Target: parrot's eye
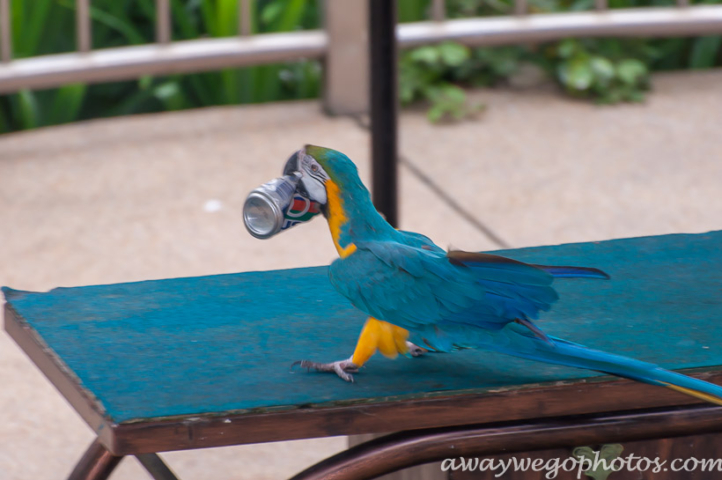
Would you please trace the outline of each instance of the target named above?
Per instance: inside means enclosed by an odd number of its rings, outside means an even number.
[[[316,164],[312,164],[311,167],[312,172],[318,172],[319,168],[320,167]]]

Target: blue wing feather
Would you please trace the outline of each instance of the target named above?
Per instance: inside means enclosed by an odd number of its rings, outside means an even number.
[[[461,252],[447,253],[440,249],[425,249],[423,241],[420,247],[388,241],[356,242],[357,252],[344,259],[338,259],[331,265],[330,276],[332,284],[356,306],[370,315],[408,329],[445,322],[454,322],[485,328],[498,329],[518,318],[536,319],[540,310],[546,310],[559,297],[551,286],[553,275],[524,263],[492,255]]]

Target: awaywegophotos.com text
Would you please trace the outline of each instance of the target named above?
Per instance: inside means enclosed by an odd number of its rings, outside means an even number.
[[[632,472],[646,472],[657,473],[669,471],[677,472],[712,471],[722,472],[722,458],[714,459],[680,458],[665,460],[658,457],[652,458],[642,457],[631,454],[611,459],[600,457],[599,452],[595,452],[594,458],[579,458],[575,457],[544,459],[520,458],[512,457],[507,459],[487,458],[449,458],[442,461],[441,466],[442,471],[487,471],[496,472],[494,476],[498,478],[511,471],[524,471],[545,472],[545,479],[556,479],[560,472],[575,472],[578,479],[587,478],[584,472],[601,470],[612,471],[626,470]]]

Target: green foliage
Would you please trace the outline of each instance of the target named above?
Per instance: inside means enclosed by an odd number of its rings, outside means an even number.
[[[644,91],[649,88],[649,68],[646,62],[623,53],[615,54],[608,48],[602,48],[610,43],[586,42],[569,39],[561,42],[551,50],[552,59],[556,62],[557,79],[569,94],[573,96],[594,98],[600,103],[617,103],[621,101],[639,102],[644,100]]]
[[[431,4],[431,0],[397,0],[397,18],[400,23],[424,21],[428,19],[428,12]]]
[[[722,36],[709,36],[700,38],[567,40],[544,46],[520,46],[472,49],[452,43],[421,47],[402,54],[400,61],[400,96],[405,104],[423,100],[431,104],[428,114],[432,121],[463,118],[478,111],[481,106],[468,104],[463,88],[469,86],[490,86],[513,81],[525,67],[533,66],[559,83],[567,94],[604,103],[642,100],[648,85],[648,72],[657,70],[700,69],[722,65]],[[162,77],[144,77],[138,80],[94,85],[70,85],[47,91],[26,91],[0,97],[0,133],[93,118],[157,111],[317,97],[320,93],[321,69],[317,62],[304,61],[294,63]],[[13,45],[16,58],[75,51],[75,0],[11,0]],[[90,5],[94,48],[105,48],[153,43],[155,27],[155,0],[93,0]],[[174,40],[233,36],[238,34],[238,0],[170,0]],[[321,27],[320,0],[254,0],[251,22],[253,33],[278,32]],[[507,15],[513,12],[513,0],[446,0],[448,18]],[[593,9],[594,0],[528,0],[531,13]],[[399,22],[428,20],[432,0],[398,0]],[[673,0],[609,0],[610,8],[621,8],[671,4]],[[698,0],[702,3],[718,3],[722,0]]]
[[[619,457],[624,449],[621,444],[607,444],[602,446],[599,451],[595,451],[591,448],[587,446],[582,447],[578,447],[573,450],[573,456],[580,460],[591,464],[593,468],[585,471],[585,475],[596,480],[606,480],[611,474],[620,469],[612,463]]]
[[[427,114],[432,121],[437,121],[448,115],[454,118],[461,118],[468,113],[465,94],[463,90],[451,83],[451,79],[448,73],[468,60],[470,53],[469,48],[453,43],[443,43],[437,46],[427,46],[416,49],[403,55],[400,64],[400,97],[402,102],[407,103],[422,99],[432,100],[433,105]]]
[[[406,104],[421,100],[430,102],[429,118],[435,121],[444,118],[462,118],[478,108],[468,105],[462,87],[490,86],[513,81],[520,73],[522,67],[531,65],[546,72],[549,78],[559,83],[565,93],[575,97],[589,99],[599,103],[640,102],[649,88],[649,73],[654,70],[699,69],[722,66],[722,35],[697,38],[644,39],[569,39],[545,45],[469,49],[453,43],[420,47],[402,55],[400,70],[401,101]],[[475,16],[508,15],[513,12],[513,0],[447,0],[447,16],[451,18]],[[594,7],[594,0],[529,0],[529,10],[533,13],[588,10]],[[669,0],[609,0],[610,8],[620,8],[669,5]],[[459,52],[456,63],[445,61],[442,50]],[[720,0],[706,0],[705,3],[720,3]]]
[[[701,69],[710,68],[719,64],[720,55],[722,43],[722,36],[710,36],[697,39],[692,45],[689,63],[689,68],[694,69]]]
[[[94,85],[70,85],[47,91],[23,91],[13,95],[0,96],[0,133],[99,117],[211,106],[318,97],[320,90],[321,71],[318,62],[304,61],[279,65],[269,65],[204,73],[163,77],[144,77],[138,80]],[[75,0],[11,0],[14,58],[75,51]],[[93,47],[103,48],[152,43],[155,29],[155,0],[93,0],[91,7]],[[238,0],[171,0],[173,31],[174,40],[233,36],[238,34]],[[255,0],[251,23],[254,33],[279,32],[320,27],[321,22],[318,2],[314,0]]]
[[[438,45],[426,46],[411,50],[402,54],[400,62],[400,97],[403,104],[408,104],[418,101],[428,101],[431,105],[428,114],[430,120],[435,121],[446,119],[458,120],[479,111],[483,106],[468,104],[464,90],[458,85],[479,86],[487,86],[492,85],[514,73],[523,57],[522,50],[517,47],[481,48],[473,49],[451,42],[446,42]]]

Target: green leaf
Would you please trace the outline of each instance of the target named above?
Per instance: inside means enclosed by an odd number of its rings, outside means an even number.
[[[136,0],[135,4],[136,3],[142,12],[142,14],[148,18],[156,19],[156,5],[154,0]],[[114,1],[109,5],[117,9],[112,14],[116,16],[122,15],[129,10],[126,4],[125,6],[123,2],[118,1]]]
[[[628,85],[634,85],[643,80],[648,73],[646,65],[640,61],[635,59],[627,59],[619,62],[616,69],[617,77],[624,83]]]
[[[284,6],[281,2],[277,1],[265,5],[261,12],[261,20],[265,25],[269,25],[277,20],[280,16],[283,10]]]
[[[300,26],[307,0],[286,0],[286,4],[283,10],[283,14],[279,23],[275,25],[274,31],[278,31],[281,32],[294,30]]]
[[[444,99],[448,103],[452,104],[461,105],[466,101],[466,95],[465,91],[461,88],[455,85],[449,84],[443,84],[439,89],[439,97]]]
[[[397,10],[398,20],[400,23],[407,22],[420,21],[425,20],[426,12],[428,8],[429,4],[428,0],[398,0],[397,5]]]
[[[612,79],[615,75],[615,71],[613,63],[608,59],[604,57],[599,56],[595,56],[590,59],[590,66],[593,72],[598,79],[605,83]]]
[[[154,89],[149,89],[145,90],[136,90],[127,95],[124,95],[121,100],[114,104],[112,108],[105,113],[110,116],[131,114],[140,111],[148,100],[153,98]]]
[[[613,460],[619,457],[625,448],[620,444],[606,444],[601,447],[600,453],[600,457],[609,460]]]
[[[440,104],[434,105],[427,111],[427,117],[431,122],[435,123],[441,120],[446,113],[446,109],[444,105]]]
[[[175,82],[167,82],[155,87],[153,95],[160,100],[166,100],[171,97],[179,93],[179,85]]]
[[[463,89],[455,85],[447,83],[438,85],[430,86],[424,90],[424,95],[433,103],[427,114],[429,120],[433,122],[438,122],[448,115],[456,119],[462,118],[467,115],[466,102],[466,95]]]
[[[228,105],[237,104],[240,102],[240,83],[237,70],[227,69],[220,72],[223,88],[222,92],[223,96],[223,103]]]
[[[494,74],[500,77],[509,77],[518,70],[519,65],[517,59],[510,57],[505,56],[497,58],[490,66]]]
[[[18,96],[20,115],[21,129],[32,129],[40,126],[40,115],[37,101],[35,93],[26,89],[24,89],[18,92]]]
[[[195,96],[202,106],[209,106],[217,104],[213,92],[215,91],[204,80],[203,74],[193,74],[186,78],[189,87],[186,88],[187,91]]]
[[[689,67],[693,69],[702,69],[714,67],[717,59],[720,57],[720,48],[722,45],[722,36],[709,36],[696,39],[693,44],[689,62]]]
[[[205,0],[200,2],[200,9],[202,16],[203,22],[205,29],[210,35],[215,37],[220,36],[216,22],[214,6],[210,1]]]
[[[32,3],[32,14],[27,16],[27,22],[24,23],[20,31],[21,37],[19,42],[20,50],[28,56],[34,55],[38,53],[38,47],[43,37],[44,31],[52,5],[52,0],[34,0]]]
[[[193,11],[188,11],[180,0],[172,0],[171,4],[171,8],[173,23],[177,28],[183,38],[195,38],[199,35],[196,22],[197,20],[196,16]]]
[[[585,91],[589,89],[594,80],[594,75],[589,60],[583,56],[578,56],[567,62],[561,64],[558,72],[560,80],[565,86],[573,90],[580,91]]]
[[[604,446],[597,452],[587,446],[583,447],[578,447],[573,450],[572,455],[582,461],[587,465],[591,462],[593,467],[595,467],[594,462],[599,460],[595,468],[588,469],[583,474],[596,480],[606,480],[611,474],[618,470],[618,468],[604,468],[607,467],[613,467],[612,462],[622,454],[623,446],[619,444],[609,444]]]
[[[5,133],[12,131],[11,122],[6,118],[6,114],[2,108],[0,108],[0,134]]]
[[[129,19],[125,19],[114,16],[98,8],[90,6],[90,17],[94,20],[121,34],[129,44],[140,44],[147,43],[147,39],[134,25]],[[61,1],[60,4],[68,8],[75,10],[75,4],[68,1]]]
[[[438,63],[441,57],[439,49],[433,46],[424,46],[413,50],[409,53],[410,58],[417,62],[429,64],[429,65]]]
[[[238,0],[216,0],[216,26],[217,30],[216,34],[219,36],[230,36],[238,34]]]
[[[186,104],[184,96],[180,86],[176,80],[171,80],[160,85],[154,89],[154,97],[163,103],[165,109],[170,111],[182,109]]]
[[[145,90],[151,87],[153,83],[154,79],[154,77],[150,75],[143,75],[145,76],[141,76],[138,80],[138,88],[141,90]]]
[[[408,104],[414,101],[416,89],[415,89],[413,84],[409,82],[399,81],[399,97],[402,104]]]
[[[594,0],[574,0],[571,4],[569,8],[570,11],[586,11],[594,9],[595,4]]]
[[[561,41],[557,48],[557,52],[558,56],[564,59],[570,58],[579,50],[579,46],[576,40],[570,39],[565,40]]]
[[[438,47],[438,51],[442,61],[446,65],[450,67],[458,67],[470,58],[470,51],[468,47],[452,42],[443,42]]]
[[[47,122],[48,125],[67,123],[77,120],[79,112],[83,103],[87,89],[85,84],[76,83],[62,86],[55,94],[55,98],[51,107]]]

